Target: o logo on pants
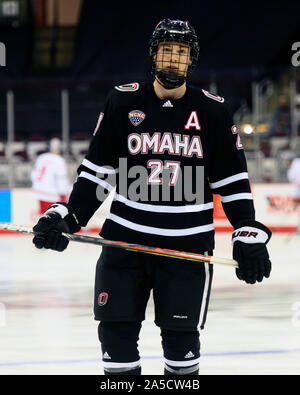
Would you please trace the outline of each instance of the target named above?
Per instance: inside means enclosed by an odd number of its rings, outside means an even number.
[[[107,303],[108,295],[106,292],[101,292],[103,293],[100,293],[98,300],[98,305],[101,306],[105,305]]]

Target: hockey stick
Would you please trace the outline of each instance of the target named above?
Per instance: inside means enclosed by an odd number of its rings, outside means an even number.
[[[95,237],[83,235],[74,234],[62,233],[68,240],[73,241],[98,245],[103,246],[115,247],[120,248],[127,250],[157,255],[170,257],[192,261],[205,262],[213,264],[220,264],[235,267],[239,267],[236,261],[231,259],[214,257],[215,256],[207,256],[195,253],[191,253],[182,251],[173,250],[147,246],[118,241],[112,241]],[[0,223],[0,230],[6,230],[14,232],[29,234],[35,234],[32,228],[26,226],[4,223]]]

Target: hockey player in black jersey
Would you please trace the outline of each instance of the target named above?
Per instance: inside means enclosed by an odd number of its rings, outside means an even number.
[[[266,245],[271,236],[270,230],[256,220],[242,143],[224,99],[186,83],[198,59],[199,48],[196,34],[189,22],[165,19],[157,25],[150,39],[150,53],[154,82],[132,83],[115,87],[110,91],[87,154],[81,165],[68,204],[56,203],[40,219],[34,229],[37,234],[33,241],[37,248],[48,248],[61,251],[67,247],[68,240],[61,235],[61,231],[76,232],[89,221],[109,192],[117,186],[109,214],[100,233],[104,238],[211,255],[214,248],[213,193],[219,194],[226,214],[234,229],[232,237],[234,259],[238,261],[237,278],[251,284],[259,282],[270,275],[271,265]],[[197,374],[200,355],[199,329],[204,329],[213,273],[212,264],[193,264],[180,260],[104,247],[96,267],[94,314],[99,323],[99,339],[101,343],[104,374],[141,375],[138,339],[149,296],[152,289],[155,309],[155,324],[160,327],[165,365],[164,373],[170,375]],[[144,176],[139,179],[139,188],[134,188],[131,169],[140,169]],[[168,183],[165,177],[166,169],[169,173]],[[162,193],[167,185],[169,194]]]

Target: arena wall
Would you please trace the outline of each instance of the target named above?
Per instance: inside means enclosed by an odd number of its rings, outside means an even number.
[[[256,210],[256,219],[267,225],[275,232],[288,232],[296,229],[298,219],[297,218],[298,214],[292,203],[291,192],[291,185],[284,183],[279,184],[254,184],[251,186]],[[10,189],[0,190],[0,222],[6,222],[30,226],[34,225],[38,218],[38,203],[34,197],[31,189],[27,188]],[[87,229],[92,232],[99,232],[109,210],[113,195],[111,194],[89,222]],[[214,221],[216,231],[228,231],[233,230],[223,211],[219,196],[215,196],[214,201]],[[273,205],[269,203],[273,201]]]

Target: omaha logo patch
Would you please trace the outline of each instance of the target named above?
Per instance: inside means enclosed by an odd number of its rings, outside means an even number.
[[[129,113],[128,115],[129,119],[134,126],[138,126],[145,118],[145,114],[142,111],[138,110],[134,110],[130,112]]]
[[[105,305],[107,303],[108,297],[108,293],[104,292],[102,292],[99,294],[98,301],[98,305],[101,306]]]

